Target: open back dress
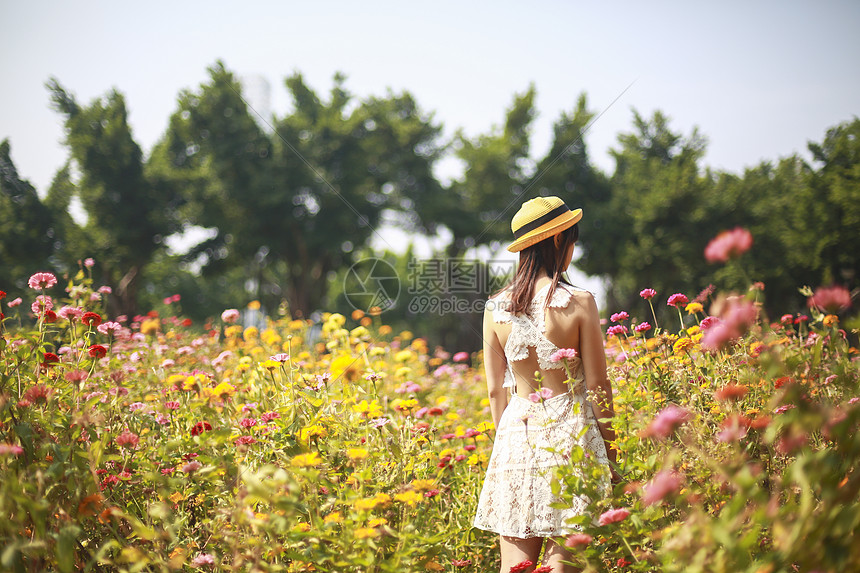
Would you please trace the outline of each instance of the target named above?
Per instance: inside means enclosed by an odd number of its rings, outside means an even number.
[[[503,387],[512,389],[510,399],[500,419],[473,525],[477,528],[516,538],[565,536],[575,530],[566,522],[586,510],[586,500],[574,498],[572,507],[554,508],[549,505],[560,500],[551,492],[556,468],[570,463],[570,452],[577,444],[600,462],[608,466],[606,450],[590,403],[586,397],[586,386],[579,357],[567,361],[573,378],[567,392],[536,402],[518,395],[511,363],[528,358],[530,346],[534,348],[540,368],[544,370],[563,368],[563,363],[550,361],[550,356],[559,349],[545,335],[545,306],[548,284],[535,294],[527,311],[520,314],[509,313],[510,289],[489,300],[495,323],[511,323],[512,327],[504,348],[507,363]],[[559,283],[546,307],[565,308],[572,299],[573,287]]]

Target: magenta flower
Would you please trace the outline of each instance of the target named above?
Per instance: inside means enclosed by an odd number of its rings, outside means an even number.
[[[753,238],[750,232],[746,229],[737,227],[730,231],[723,231],[710,241],[704,252],[705,257],[708,263],[721,262],[725,262],[732,258],[738,257],[751,248],[753,242]]]
[[[623,325],[613,325],[607,329],[607,334],[614,336],[620,336],[627,333],[628,331],[627,327]]]
[[[599,518],[599,525],[603,526],[623,521],[630,515],[630,511],[625,508],[619,508],[606,511]]]
[[[18,297],[16,297],[16,298],[10,301],[7,305],[9,308],[13,308],[19,306],[23,302],[22,298]]]
[[[829,287],[820,287],[816,289],[812,297],[808,298],[808,304],[809,308],[816,307],[824,312],[835,313],[848,308],[852,305],[850,292],[846,288],[836,285]]]
[[[641,297],[646,300],[651,300],[657,293],[654,289],[650,288],[647,288],[640,291],[640,297]]]
[[[689,303],[687,296],[681,293],[675,293],[668,298],[667,305],[671,306],[680,307],[685,305]]]
[[[683,483],[683,477],[677,472],[664,470],[657,473],[654,477],[643,489],[642,501],[645,506],[649,506],[661,501],[667,496],[678,491]]]
[[[611,322],[621,322],[625,321],[629,319],[629,314],[625,311],[620,311],[620,312],[612,314],[610,318]]]
[[[556,363],[560,362],[565,359],[574,359],[578,357],[578,353],[575,349],[569,348],[563,348],[565,349],[560,349],[553,353],[550,357],[550,361]]]
[[[0,443],[0,455],[20,455],[24,451],[22,447],[16,445],[4,443]]]
[[[692,418],[692,412],[674,405],[669,405],[656,416],[644,431],[645,437],[655,437],[659,439],[664,439],[671,435],[677,428],[688,421]]]
[[[644,333],[651,329],[651,325],[650,324],[646,322],[642,322],[634,327],[634,331],[637,333]]]
[[[181,404],[177,401],[166,401],[164,405],[167,409],[171,410],[175,410],[180,408]]]
[[[57,283],[57,279],[54,274],[47,272],[38,272],[31,276],[28,281],[28,286],[32,289],[37,290],[49,288],[53,286]]]
[[[248,428],[252,427],[257,424],[257,420],[254,418],[242,418],[244,419],[240,420],[239,425],[244,428]]]
[[[469,358],[469,354],[464,351],[460,351],[462,352],[458,352],[453,355],[453,361],[456,362],[466,362]]]
[[[280,363],[284,363],[290,359],[290,355],[286,353],[280,353],[270,357],[269,359]]]

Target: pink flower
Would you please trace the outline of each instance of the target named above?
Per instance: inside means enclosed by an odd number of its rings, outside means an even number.
[[[110,286],[104,286],[98,287],[98,292],[102,294],[111,294],[112,290]]]
[[[737,227],[730,231],[723,231],[710,241],[704,252],[705,258],[709,263],[720,262],[725,262],[732,258],[738,257],[751,248],[753,242],[753,238],[750,232],[746,229]]]
[[[627,333],[628,331],[627,327],[623,325],[613,325],[607,329],[607,335],[616,336],[620,336]]]
[[[69,321],[72,321],[76,319],[80,319],[83,315],[84,310],[78,307],[67,306],[63,306],[58,312],[58,316]]]
[[[825,312],[836,313],[842,310],[849,308],[852,304],[850,291],[841,286],[835,285],[830,287],[820,287],[816,289],[814,295],[808,299],[808,305],[810,308],[815,307]]]
[[[252,427],[257,424],[257,420],[254,418],[242,418],[244,419],[240,420],[239,425],[244,428],[248,428]]]
[[[257,442],[257,440],[251,436],[247,435],[243,435],[236,439],[234,442],[235,445],[249,445],[253,444]]]
[[[717,435],[717,439],[722,442],[728,442],[737,441],[746,437],[750,426],[750,420],[744,416],[736,414],[723,420],[721,424],[721,430]]]
[[[656,416],[649,425],[644,432],[645,437],[655,437],[661,439],[665,439],[675,431],[680,426],[692,418],[692,412],[674,405],[669,405]]]
[[[111,335],[115,333],[122,328],[118,322],[112,321],[107,321],[97,326],[97,331],[102,334],[107,335]]]
[[[466,351],[461,351],[454,354],[453,359],[454,362],[465,362],[469,359],[469,355]]]
[[[12,308],[19,306],[23,302],[22,298],[18,297],[8,302],[7,307]]]
[[[740,297],[730,298],[721,320],[717,321],[711,321],[706,318],[703,323],[708,322],[702,341],[702,347],[707,350],[714,351],[721,350],[730,342],[741,337],[756,320],[758,312],[754,304]]]
[[[57,283],[57,279],[54,274],[47,272],[38,272],[31,276],[28,281],[28,286],[32,289],[37,290],[49,288],[53,286]]]
[[[683,482],[683,477],[676,472],[663,470],[657,473],[654,477],[643,489],[642,501],[645,506],[649,506],[661,501],[668,495],[677,492],[680,488]]]
[[[267,423],[272,420],[280,418],[280,414],[277,412],[266,412],[261,415],[261,420],[263,423]]]
[[[31,304],[31,309],[33,313],[38,315],[45,311],[53,309],[54,305],[53,300],[50,296],[46,295],[38,295],[35,301]]]
[[[657,293],[654,289],[650,288],[646,288],[646,289],[641,290],[639,294],[643,299],[648,300],[652,299]]]
[[[593,540],[593,536],[583,533],[576,533],[569,536],[565,542],[565,546],[571,549],[577,549],[586,546]]]
[[[221,317],[222,321],[229,324],[236,322],[240,316],[240,312],[236,309],[227,309],[222,312]]]
[[[175,410],[180,408],[181,404],[177,401],[166,401],[164,405],[167,409],[171,410]]]
[[[126,447],[137,448],[139,441],[139,437],[135,434],[126,429],[115,439],[115,443],[120,447]]]
[[[529,398],[532,402],[537,403],[550,398],[553,396],[552,390],[548,388],[542,388],[536,392],[529,395]]]
[[[603,526],[623,521],[630,515],[630,511],[624,507],[605,511],[599,518],[599,525]]]
[[[186,464],[181,468],[181,471],[187,474],[193,473],[201,468],[202,464],[196,460],[192,460]]]
[[[611,322],[621,322],[625,321],[629,319],[629,314],[625,311],[620,311],[620,312],[612,314],[610,318]]]
[[[571,348],[565,348],[555,351],[550,357],[550,361],[556,363],[560,362],[566,359],[570,360],[574,359],[578,357],[578,353],[575,349]]]
[[[280,353],[270,357],[269,359],[280,363],[284,363],[290,359],[290,355],[285,353]]]
[[[651,325],[647,322],[643,322],[634,327],[634,331],[637,333],[644,333],[651,329]]]
[[[24,452],[23,448],[17,445],[4,443],[0,443],[0,455],[19,455]]]
[[[200,553],[192,560],[191,565],[195,567],[211,566],[215,564],[214,556],[212,554],[204,553]]]
[[[93,267],[95,263],[93,258],[86,258],[83,263],[87,268],[89,268]]]
[[[689,301],[686,295],[679,293],[675,293],[668,298],[667,305],[671,306],[680,307],[686,305]]]

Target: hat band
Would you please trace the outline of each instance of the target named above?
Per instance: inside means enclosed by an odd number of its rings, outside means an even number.
[[[540,217],[523,225],[514,232],[514,238],[518,239],[529,232],[547,223],[566,212],[570,211],[566,204],[562,204]]]

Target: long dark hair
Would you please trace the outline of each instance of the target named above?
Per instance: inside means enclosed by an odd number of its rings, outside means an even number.
[[[516,314],[524,312],[528,309],[534,295],[535,285],[535,279],[541,270],[545,270],[552,281],[547,294],[545,305],[550,301],[559,281],[572,287],[570,282],[564,274],[565,256],[570,245],[575,244],[579,236],[578,223],[555,235],[542,240],[520,251],[520,260],[515,274],[510,284],[493,295],[494,297],[510,287],[511,291],[509,312]],[[555,237],[559,237],[560,245],[555,247]]]

